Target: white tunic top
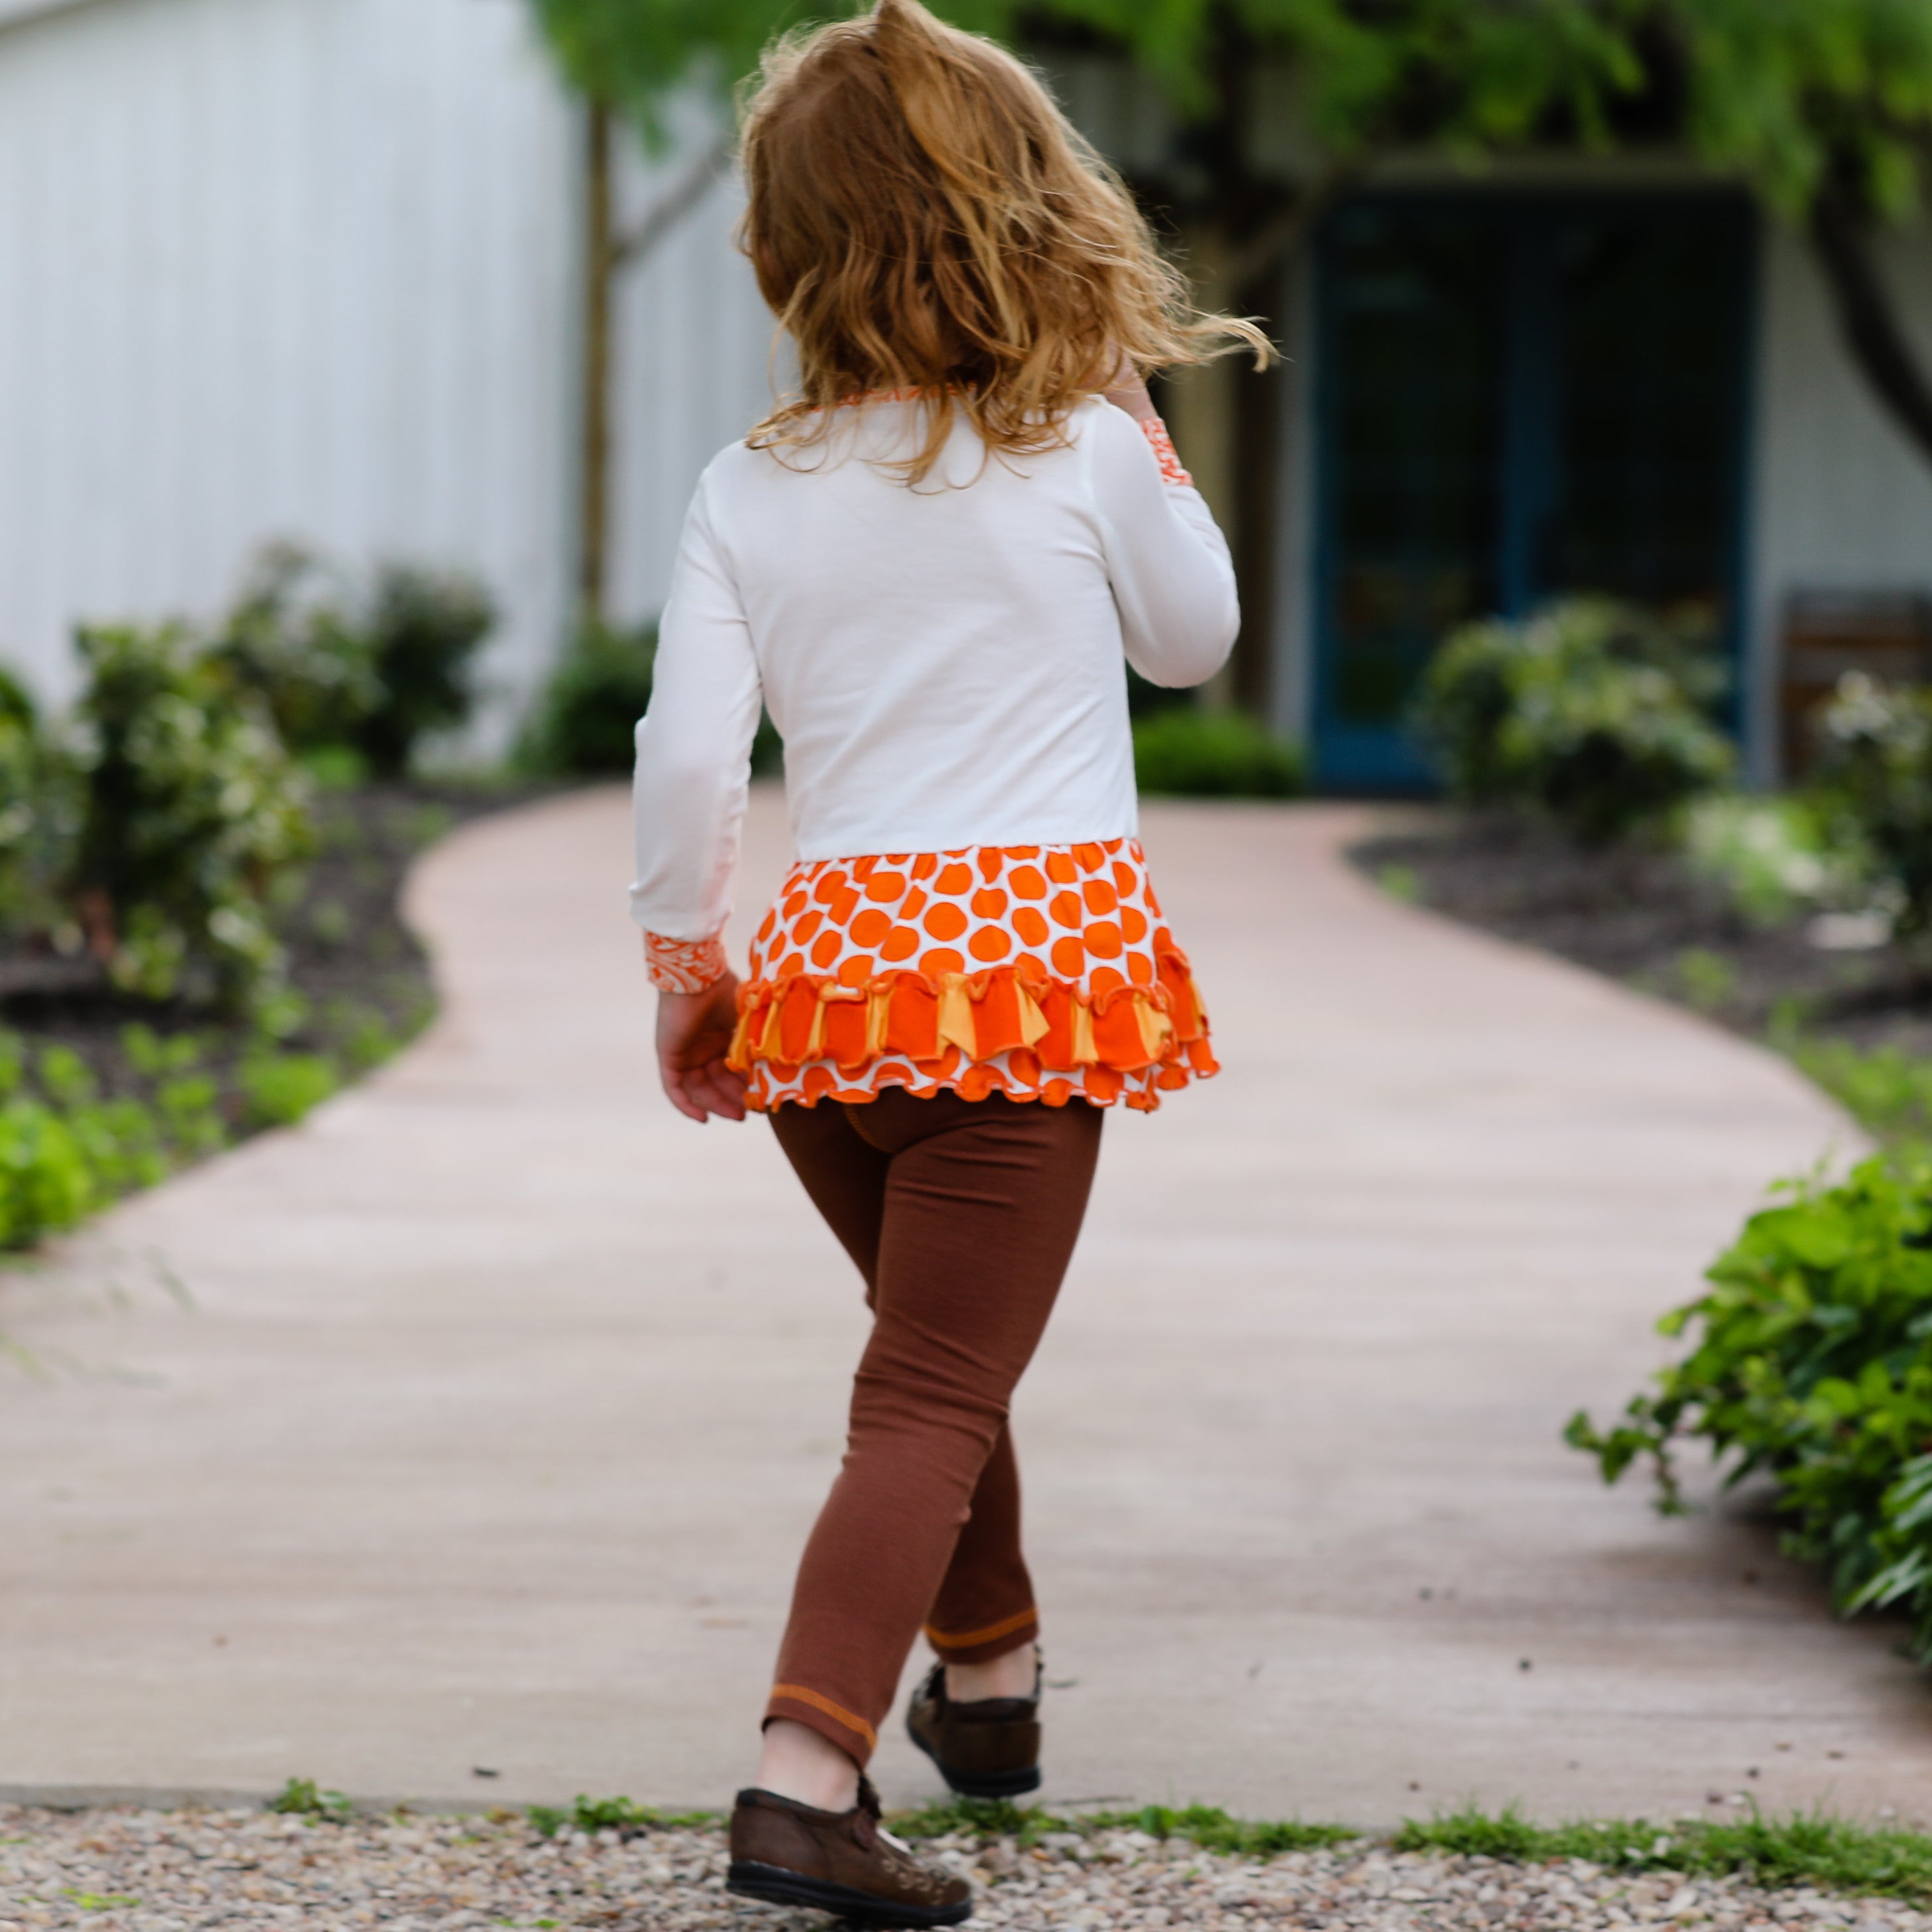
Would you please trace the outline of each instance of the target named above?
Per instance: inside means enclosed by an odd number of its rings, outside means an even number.
[[[1228,548],[1201,496],[1186,483],[1164,481],[1160,460],[1136,420],[1096,397],[1074,410],[1065,446],[1021,458],[992,458],[963,417],[932,474],[912,488],[875,460],[908,454],[922,433],[917,400],[878,400],[846,407],[827,443],[803,452],[729,446],[706,470],[692,502],[660,629],[652,701],[637,731],[635,920],[673,940],[709,940],[729,918],[753,738],[763,700],[784,740],[788,808],[800,860],[1102,841],[1134,836],[1136,806],[1124,660],[1156,684],[1184,686],[1207,680],[1226,659],[1239,620]]]

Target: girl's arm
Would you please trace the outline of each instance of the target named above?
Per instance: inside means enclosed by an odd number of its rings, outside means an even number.
[[[1093,490],[1128,659],[1136,670],[1154,683],[1176,687],[1202,682],[1221,668],[1232,648],[1240,622],[1234,576],[1226,542],[1178,460],[1143,383],[1133,377],[1106,392],[1111,409],[1098,412],[1088,435]]]
[[[638,727],[633,793],[637,863],[631,895],[632,916],[644,931],[647,968],[661,994],[657,1046],[665,1091],[680,1112],[701,1121],[710,1112],[742,1118],[743,1082],[724,1064],[733,989],[721,936],[731,910],[752,742],[760,714],[760,684],[745,617],[727,560],[715,537],[702,482],[688,517],[660,632],[650,707]]]

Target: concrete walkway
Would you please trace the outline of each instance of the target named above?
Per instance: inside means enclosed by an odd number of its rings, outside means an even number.
[[[1844,1126],[1783,1065],[1676,1012],[1382,899],[1336,856],[1364,820],[1349,809],[1162,807],[1148,814],[1156,875],[1206,987],[1227,1073],[1153,1118],[1112,1121],[1095,1210],[1059,1319],[1018,1405],[1052,1678],[1048,1798],[1212,1801],[1244,1814],[1382,1822],[1472,1797],[1539,1813],[1718,1811],[1709,1795],[1910,1815],[1927,1802],[1932,1702],[1882,1626],[1841,1627],[1762,1523],[1726,1514],[1661,1522],[1636,1487],[1607,1493],[1558,1432],[1578,1405],[1606,1412],[1661,1358],[1652,1329],[1772,1178],[1812,1162]],[[429,858],[414,886],[448,994],[444,1018],[416,1051],[311,1119],[128,1205],[40,1271],[0,1286],[0,1328],[63,1366],[50,1382],[0,1378],[0,1787],[266,1791],[296,1773],[358,1793],[489,1802],[623,1791],[642,1801],[716,1804],[742,1775],[797,1548],[839,1454],[844,1384],[862,1332],[857,1287],[759,1125],[689,1126],[654,1091],[642,980],[623,913],[626,807],[614,790],[582,794],[468,829]],[[768,796],[753,811],[745,904],[754,908],[783,862],[781,815]],[[933,1796],[936,1781],[896,1736],[878,1766],[892,1802]]]

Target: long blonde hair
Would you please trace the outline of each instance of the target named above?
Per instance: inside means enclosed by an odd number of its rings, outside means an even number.
[[[1081,398],[1108,388],[1123,358],[1142,373],[1200,362],[1244,345],[1262,367],[1274,352],[1254,323],[1196,310],[1181,274],[1162,257],[1123,182],[1066,120],[1034,74],[993,43],[944,25],[914,0],[880,0],[868,16],[784,35],[768,49],[743,122],[742,154],[750,198],[740,236],[767,301],[796,346],[801,383],[752,434],[754,446],[806,448],[829,433],[836,406],[872,392],[916,390],[928,401],[926,438],[919,454],[897,466],[914,483],[925,477],[945,445],[956,408],[970,418],[989,452],[1022,453],[1064,441],[1066,416]]]

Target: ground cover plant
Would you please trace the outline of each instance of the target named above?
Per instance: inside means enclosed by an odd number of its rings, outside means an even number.
[[[76,636],[85,685],[70,713],[46,718],[10,680],[0,680],[0,1251],[21,1249],[250,1132],[289,1124],[414,1034],[433,1005],[424,960],[396,905],[403,872],[414,855],[461,818],[515,794],[484,786],[366,781],[368,772],[404,764],[424,733],[460,722],[469,705],[468,662],[488,623],[488,599],[462,580],[400,565],[380,570],[359,605],[313,559],[286,548],[270,553],[220,626],[85,626]]]
[[[1424,680],[1418,717],[1422,736],[1436,752],[1452,796],[1472,806],[1506,806],[1544,815],[1587,844],[1604,844],[1665,814],[1730,777],[1736,756],[1713,712],[1726,682],[1706,623],[1696,616],[1674,621],[1600,597],[1559,602],[1521,623],[1494,618],[1453,632],[1433,658]]]
[[[1537,1932],[1701,1921],[1754,1931],[1796,1924],[1926,1932],[1932,1843],[1916,1830],[1870,1830],[1826,1817],[1532,1824],[1516,1814],[1462,1810],[1371,1835],[1346,1827],[1244,1822],[1208,1809],[1056,1814],[1033,1808],[950,1804],[888,1817],[889,1826],[974,1883],[976,1924],[1024,1932],[1093,1932],[1095,1927],[1183,1925],[1203,1932],[1274,1923],[1382,1932],[1393,1922],[1472,1932],[1504,1924]],[[259,1809],[54,1812],[0,1806],[0,1900],[35,1928],[164,1924],[187,1932],[243,1922],[349,1923],[370,1913],[433,1932],[489,1924],[544,1929],[648,1924],[654,1932],[700,1932],[744,1915],[721,1894],[728,1851],[720,1816],[658,1814],[622,1798],[587,1799],[541,1820],[508,1808],[455,1816],[353,1804],[312,1780],[296,1779],[271,1806]]]
[[[1606,1481],[1616,1482],[1640,1460],[1652,1468],[1662,1508],[1682,1511],[1675,1458],[1683,1442],[1701,1440],[1726,1468],[1727,1487],[1760,1473],[1772,1479],[1790,1554],[1823,1568],[1840,1612],[1898,1606],[1911,1618],[1911,1652],[1921,1664],[1932,1662],[1932,1150],[1912,1143],[1862,1163],[1843,1181],[1789,1184],[1708,1270],[1709,1292],[1664,1318],[1664,1334],[1696,1336],[1690,1353],[1631,1400],[1622,1418],[1600,1430],[1580,1412],[1569,1423],[1567,1440],[1597,1459]]]

